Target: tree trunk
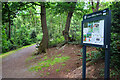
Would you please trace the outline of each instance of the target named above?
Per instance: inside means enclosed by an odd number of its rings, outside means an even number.
[[[49,40],[48,36],[48,32],[46,20],[46,9],[44,3],[42,3],[41,6],[41,24],[43,33],[43,37],[41,43],[39,45],[38,50],[38,54],[43,53],[45,53],[47,48],[48,48],[48,40]]]
[[[8,35],[8,39],[12,38],[11,37],[11,25],[10,14],[10,10],[8,5],[6,1],[5,6],[7,8],[8,12],[8,24],[9,22],[8,26],[9,28]]]
[[[99,1],[101,0],[97,0],[96,11],[98,11],[99,7]]]
[[[11,24],[10,15],[10,11],[8,14],[9,24],[9,28],[8,39],[12,38],[11,37]]]
[[[96,8],[94,8],[94,4],[93,0],[91,0],[92,6],[92,11],[94,12],[98,11],[99,7],[99,1],[101,0],[97,0]]]
[[[73,14],[75,7],[76,1],[74,4],[74,8],[73,6],[72,9],[68,14],[66,23],[65,27],[65,31],[64,29],[63,32],[62,31],[65,41],[65,43],[68,43],[69,40],[70,42],[69,31],[71,20],[71,18]]]
[[[92,2],[92,11],[95,12],[93,0],[92,0],[91,4]]]
[[[67,18],[66,25],[65,26],[65,30],[63,30],[63,34],[66,44],[69,40],[69,31],[71,20],[71,16],[72,18],[73,11],[71,12],[69,12]]]

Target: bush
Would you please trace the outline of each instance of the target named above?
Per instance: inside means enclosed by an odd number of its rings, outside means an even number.
[[[42,40],[43,33],[39,33],[37,36],[37,40],[40,41]]]
[[[112,31],[111,36],[111,45],[110,43],[111,47],[111,67],[114,67],[118,72],[118,68],[120,71],[120,65],[119,67],[120,61],[120,29],[119,31],[120,27],[120,18],[119,20],[120,14],[120,6],[119,8],[120,2],[113,2],[111,6],[110,7],[112,11],[112,28],[111,33]]]
[[[49,41],[49,46],[56,46],[58,44],[63,42],[64,41],[64,37],[63,36],[59,36],[61,37],[58,37],[54,39],[51,41]]]
[[[112,2],[112,5],[110,5],[110,9],[112,10],[112,20],[111,35],[111,44],[110,45],[111,49],[110,54],[111,52],[111,65],[110,63],[111,67],[113,67],[118,71],[120,71],[120,65],[119,67],[120,61],[120,29],[119,31],[120,27],[120,18],[119,20],[120,14],[119,16],[120,12],[120,6],[119,8],[120,2]],[[101,51],[102,55],[103,58],[105,54],[104,53],[104,49],[100,49],[99,47],[99,51]]]
[[[36,36],[37,37],[35,30],[34,32],[34,29],[30,35],[30,39],[32,39],[32,42],[36,42],[37,40]]]
[[[24,25],[20,25],[22,26],[18,29],[14,31],[15,33],[11,35],[11,39],[8,39],[7,32],[6,34],[7,30],[6,32],[6,27],[7,26],[3,25],[2,30],[2,52],[4,53],[11,50],[22,47],[22,46],[29,45],[37,41],[36,36],[36,34],[34,30],[30,35],[30,32],[32,31],[28,30],[27,29]]]
[[[30,35],[32,40],[33,39],[37,37],[36,35],[36,32],[35,33],[34,29]]]
[[[110,43],[111,47],[111,53],[113,54],[117,54],[115,53],[120,54],[120,38],[119,33],[111,33],[111,45]]]

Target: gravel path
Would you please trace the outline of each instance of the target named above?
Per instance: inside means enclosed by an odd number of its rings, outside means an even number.
[[[8,56],[2,59],[2,78],[66,78],[66,76],[65,76],[68,72],[67,70],[71,71],[72,70],[76,69],[78,65],[77,63],[76,65],[77,56],[78,55],[74,54],[79,52],[81,47],[72,45],[67,45],[64,49],[63,47],[59,49],[53,48],[51,48],[47,49],[47,53],[46,54],[48,57],[53,56],[60,54],[63,56],[67,56],[74,57],[64,63],[65,64],[67,65],[63,67],[61,64],[57,64],[53,66],[55,68],[53,69],[48,70],[50,69],[46,70],[48,71],[45,70],[44,71],[45,75],[47,72],[50,72],[50,74],[48,75],[41,76],[40,74],[44,72],[38,71],[40,72],[31,71],[33,72],[28,71],[29,67],[34,65],[38,62],[36,61],[43,58],[41,57],[45,55],[43,54],[39,55],[37,60],[37,57],[36,56],[35,61],[31,62],[30,60],[30,62],[26,62],[26,58],[27,60],[30,56],[31,58],[31,56],[35,50],[35,45],[28,47],[20,50],[16,52],[15,53]],[[56,72],[56,68],[57,69],[60,68],[62,69],[58,72]]]
[[[16,52],[14,53],[16,54],[12,54],[8,56],[7,57],[2,59],[2,77],[5,78],[39,78],[39,76],[37,76],[35,72],[32,72],[32,73],[27,70],[28,68],[26,65],[26,58],[30,56],[31,54],[32,56],[32,54],[35,50],[35,45],[28,47],[23,49]]]

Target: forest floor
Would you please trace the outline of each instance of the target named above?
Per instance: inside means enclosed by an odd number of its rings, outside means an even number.
[[[36,49],[35,50],[35,45],[28,47],[18,51],[17,50],[15,54],[12,54],[2,59],[2,77],[5,78],[82,78],[82,59],[80,59],[80,56],[82,56],[81,49],[83,48],[79,45],[66,44],[60,48],[55,47],[47,49],[47,53],[38,55],[39,56],[33,56],[34,53]],[[86,71],[86,77],[89,78],[101,78],[100,74],[102,74],[101,71],[102,70],[104,69],[104,60],[98,60],[100,61],[93,63],[95,64],[89,65],[87,66]],[[36,65],[40,62],[43,62],[41,61],[48,62],[45,60],[53,58],[54,56],[56,59],[57,55],[59,57],[66,56],[70,58],[65,60],[67,61],[59,62],[61,63],[57,63],[51,66],[41,68],[43,69],[41,70],[35,71],[30,70],[30,68]],[[97,50],[95,48],[91,47],[87,47],[87,52],[93,51]],[[38,67],[40,66],[35,66]],[[60,57],[59,59],[61,59]],[[87,63],[89,63],[88,61]]]

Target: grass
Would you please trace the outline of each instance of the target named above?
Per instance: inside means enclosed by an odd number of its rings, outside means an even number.
[[[38,40],[42,40],[43,33],[39,34],[38,33],[37,38]]]
[[[61,69],[56,69],[56,72],[59,72],[60,70]]]
[[[69,72],[71,70],[67,69],[66,68],[66,72]]]
[[[49,72],[45,73],[48,75],[51,73]]]
[[[71,58],[68,56],[60,56],[62,57],[53,56],[53,57],[48,59],[45,55],[44,59],[45,58],[47,58],[46,60],[42,61],[41,60],[38,64],[37,62],[37,65],[30,68],[29,67],[29,71],[36,71],[37,73],[38,70],[42,70],[43,68],[47,68],[46,69],[51,66],[55,65],[55,64],[64,62],[69,59]]]
[[[59,57],[63,55],[60,54],[56,56],[58,56]]]
[[[24,46],[15,50],[10,51],[2,54],[0,54],[0,58],[4,58],[9,55],[14,53],[19,50],[29,47],[36,44],[36,43],[30,45]]]
[[[41,73],[40,76],[43,76],[45,74]]]
[[[47,59],[47,56],[45,56],[44,59]]]
[[[26,60],[26,62],[27,62],[34,59],[36,56],[30,56],[32,57],[28,57]]]
[[[62,66],[65,66],[67,64],[62,64]]]

